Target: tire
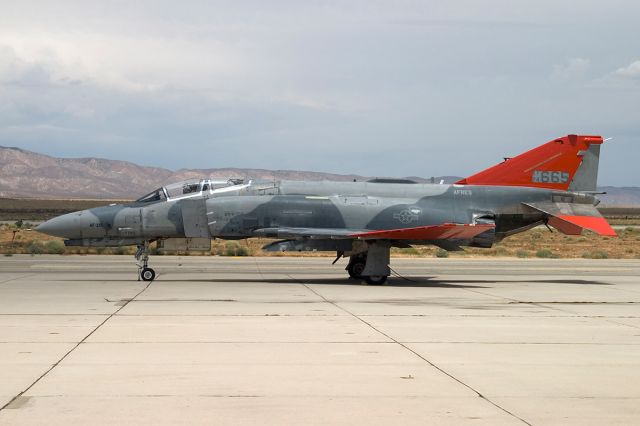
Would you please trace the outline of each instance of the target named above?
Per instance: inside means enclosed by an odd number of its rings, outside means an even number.
[[[387,280],[387,276],[381,276],[371,276],[363,277],[368,285],[383,285]]]
[[[347,270],[351,278],[358,279],[362,278],[362,271],[363,271],[365,267],[365,262],[363,261],[359,261],[359,260],[352,263],[351,263],[347,266]]]
[[[141,272],[140,276],[143,281],[153,281],[156,275],[154,270],[150,268],[144,268]]]

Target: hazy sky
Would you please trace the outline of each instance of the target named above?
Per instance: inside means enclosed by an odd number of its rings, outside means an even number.
[[[0,1],[0,145],[16,146],[57,156],[98,156],[172,168],[249,167],[311,170],[383,176],[467,175],[553,138],[570,133],[600,134],[614,138],[603,150],[600,172],[600,184],[640,185],[640,1],[575,0],[413,1],[48,1]]]

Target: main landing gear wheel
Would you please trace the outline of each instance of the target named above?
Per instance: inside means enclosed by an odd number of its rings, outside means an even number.
[[[156,275],[154,270],[151,268],[146,267],[142,269],[140,276],[143,281],[153,281]]]
[[[354,279],[358,279],[362,278],[362,273],[365,267],[366,261],[364,260],[356,260],[358,261],[350,262],[347,267],[348,268],[346,268],[350,277]]]
[[[365,269],[367,258],[366,253],[361,253],[354,255],[350,256],[349,262],[345,269],[346,269],[351,279],[362,279],[362,273]]]
[[[370,285],[382,285],[387,281],[388,275],[363,275],[366,269],[367,262],[371,260],[370,255],[367,251],[363,253],[359,253],[351,256],[348,264],[345,269],[346,269],[352,279],[363,280]],[[388,265],[389,260],[388,257],[388,248],[386,253],[383,252],[383,258],[379,260],[380,254],[378,253],[374,253],[379,257],[374,257],[373,260],[384,264],[384,266]],[[382,268],[374,263],[372,272],[367,271],[367,273],[384,273],[383,271],[388,270],[388,267]]]
[[[368,285],[383,285],[387,280],[387,276],[381,275],[379,276],[369,276],[363,277]]]

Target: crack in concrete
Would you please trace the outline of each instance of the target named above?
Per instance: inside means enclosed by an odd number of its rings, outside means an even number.
[[[326,302],[345,312],[354,318],[366,325],[379,334],[384,336],[422,360],[438,371],[475,393],[480,398],[497,408],[503,412],[527,425],[532,426],[531,424],[522,418],[493,401],[465,382],[451,374],[408,346],[404,343],[383,332],[362,318],[323,296],[312,288],[302,280],[298,280],[303,286]],[[286,275],[292,279],[296,279],[290,275]]]
[[[26,388],[14,397],[8,402],[0,408],[0,412],[6,409],[17,408],[15,404],[23,405],[22,400],[30,397],[24,397],[24,394],[34,387],[39,382],[45,377],[62,362],[73,352],[108,321],[126,306],[130,302],[126,302],[111,314],[103,321],[99,324],[81,340],[78,342],[56,362]],[[150,281],[129,301],[133,300],[147,290],[152,282]]]

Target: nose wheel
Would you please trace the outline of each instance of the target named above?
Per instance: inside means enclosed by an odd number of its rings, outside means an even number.
[[[156,276],[155,272],[152,268],[148,267],[149,255],[149,242],[145,241],[143,245],[138,245],[138,249],[135,255],[135,257],[138,262],[138,282],[140,280],[149,282],[154,280]]]
[[[155,277],[155,271],[151,268],[146,267],[141,270],[140,277],[143,281],[153,281]]]

